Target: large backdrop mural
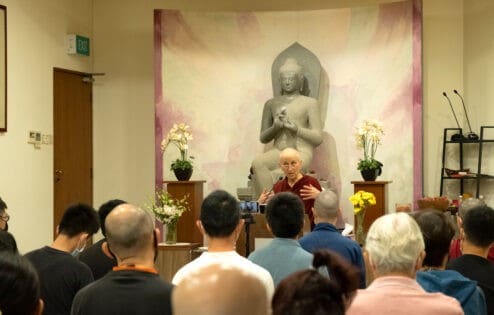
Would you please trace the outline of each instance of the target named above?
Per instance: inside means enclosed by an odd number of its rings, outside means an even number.
[[[350,181],[362,179],[356,166],[363,153],[356,147],[355,128],[365,120],[373,119],[382,122],[385,134],[375,157],[384,164],[383,173],[377,180],[390,180],[388,206],[393,209],[396,202],[411,202],[422,194],[421,157],[421,108],[422,104],[421,59],[421,14],[420,1],[412,0],[367,7],[315,11],[223,12],[200,12],[169,10],[155,10],[155,64],[156,184],[175,178],[169,167],[180,152],[171,150],[161,153],[160,144],[173,124],[183,122],[189,125],[194,138],[189,144],[189,153],[195,157],[193,179],[206,180],[206,193],[221,187],[235,195],[238,188],[247,187],[252,164],[261,157],[272,160],[270,153],[277,145],[261,143],[261,132],[267,122],[263,110],[267,101],[283,92],[279,79],[279,68],[300,69],[304,75],[307,98],[316,100],[320,136],[321,144],[307,149],[310,154],[304,155],[307,171],[312,171],[340,193],[341,206],[348,221],[353,222],[352,208],[348,198],[354,191]],[[288,106],[284,109],[289,115],[300,115],[291,120],[302,123],[309,113],[301,112],[296,113]],[[315,124],[311,123],[297,128],[312,129]],[[309,105],[292,105],[302,109]],[[277,177],[273,168],[273,180]]]

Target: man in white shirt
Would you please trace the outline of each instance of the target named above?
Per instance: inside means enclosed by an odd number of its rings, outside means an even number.
[[[237,200],[231,195],[225,191],[218,190],[213,192],[205,198],[201,206],[201,210],[200,219],[196,223],[202,234],[206,236],[208,240],[208,251],[204,253],[199,257],[181,268],[175,275],[172,280],[173,284],[178,285],[191,273],[210,265],[217,264],[225,266],[235,266],[244,270],[245,272],[250,273],[261,281],[266,289],[266,292],[269,302],[274,292],[273,279],[268,271],[245,258],[239,255],[235,250],[235,244],[243,228],[244,222],[240,217],[240,209]],[[214,303],[215,299],[211,298],[211,303]]]

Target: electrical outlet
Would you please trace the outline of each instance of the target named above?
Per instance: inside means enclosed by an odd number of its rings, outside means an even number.
[[[28,134],[28,143],[37,145],[41,144],[42,137],[41,132],[37,131],[29,131]]]

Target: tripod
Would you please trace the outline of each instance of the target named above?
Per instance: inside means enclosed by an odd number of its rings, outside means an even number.
[[[253,215],[249,212],[242,212],[241,217],[244,221],[245,235],[246,235],[245,240],[245,248],[246,258],[250,253],[250,226],[251,224],[255,224],[255,221]]]

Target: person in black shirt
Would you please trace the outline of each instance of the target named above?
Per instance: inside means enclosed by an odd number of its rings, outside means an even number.
[[[114,268],[117,264],[115,259],[108,250],[107,245],[105,223],[106,218],[111,211],[116,207],[127,202],[119,199],[114,199],[108,201],[101,205],[98,211],[101,227],[101,231],[104,237],[104,238],[92,245],[78,256],[79,260],[88,265],[92,272],[94,280],[98,280]]]
[[[171,299],[172,285],[161,279],[154,267],[154,261],[157,251],[157,241],[160,232],[154,228],[154,220],[149,213],[135,206],[128,204],[122,204],[111,211],[106,220],[106,229],[108,246],[117,259],[118,266],[97,281],[78,292],[75,297],[71,312],[72,315],[112,314],[126,315],[141,314],[153,315],[171,314]]]
[[[57,315],[70,314],[72,301],[76,293],[82,288],[93,281],[93,277],[91,271],[88,266],[78,260],[74,257],[84,249],[87,241],[91,235],[97,232],[99,228],[99,222],[96,211],[90,205],[80,204],[76,204],[68,208],[65,212],[57,228],[57,235],[54,241],[51,245],[30,252],[25,255],[31,262],[37,271],[39,277],[41,288],[41,296],[45,304],[44,315]]]
[[[463,255],[451,261],[447,264],[446,269],[456,270],[464,276],[476,281],[484,292],[486,301],[488,314],[494,314],[494,264],[487,259],[489,248],[494,245],[494,210],[486,206],[481,206],[472,209],[466,214],[463,221],[463,225],[460,230],[460,236]]]

